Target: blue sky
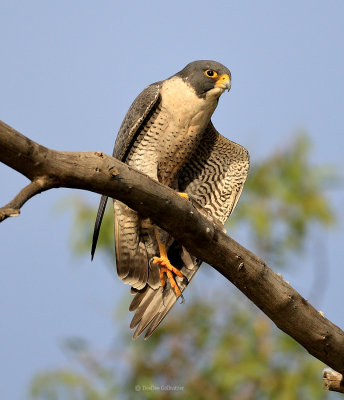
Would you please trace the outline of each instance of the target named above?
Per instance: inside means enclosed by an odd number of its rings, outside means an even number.
[[[301,129],[309,132],[314,144],[312,156],[315,163],[334,165],[341,174],[344,166],[343,148],[344,142],[344,72],[343,30],[344,4],[341,0],[324,2],[309,0],[287,2],[277,1],[187,1],[183,2],[145,1],[118,2],[114,1],[12,1],[0,2],[0,25],[1,83],[0,118],[30,138],[50,148],[73,151],[96,150],[111,153],[117,129],[132,100],[147,84],[171,76],[189,62],[198,59],[216,59],[232,70],[232,90],[223,96],[213,118],[216,127],[226,136],[248,148],[252,164],[272,152],[287,146]],[[111,342],[113,337],[112,309],[127,290],[105,265],[105,259],[98,255],[92,265],[88,258],[76,259],[71,255],[68,243],[71,225],[71,215],[56,212],[56,204],[74,191],[58,189],[37,196],[24,206],[20,217],[4,221],[0,227],[1,258],[0,303],[0,358],[7,361],[0,366],[0,393],[6,399],[25,399],[29,379],[38,370],[67,364],[59,345],[66,336],[82,336],[102,347]],[[328,193],[339,215],[336,229],[321,236],[326,244],[326,264],[320,271],[327,280],[327,289],[323,296],[321,304],[317,304],[333,322],[343,327],[342,292],[344,269],[341,264],[341,251],[343,240],[343,186]],[[0,164],[1,204],[7,203],[28,180]],[[301,262],[287,274],[292,284],[305,295],[311,286],[313,269],[309,262]],[[78,193],[95,204],[99,201],[95,194]]]

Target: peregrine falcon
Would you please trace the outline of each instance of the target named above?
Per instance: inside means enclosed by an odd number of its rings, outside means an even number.
[[[165,80],[151,84],[140,93],[129,109],[119,130],[113,153],[114,157],[177,191],[184,199],[192,199],[199,209],[223,228],[224,223],[235,207],[242,191],[249,167],[249,154],[243,147],[223,137],[214,127],[211,121],[211,117],[223,92],[231,88],[231,73],[225,66],[215,61],[202,60],[192,62],[179,72]],[[114,200],[114,215],[116,262],[118,275],[124,283],[131,285],[134,296],[129,309],[135,313],[130,325],[131,329],[136,328],[133,338],[137,338],[147,327],[145,338],[149,337],[167,314],[199,268],[201,261],[196,258],[166,232],[118,200]],[[95,224],[91,254],[93,258],[106,203],[108,198],[102,195]]]

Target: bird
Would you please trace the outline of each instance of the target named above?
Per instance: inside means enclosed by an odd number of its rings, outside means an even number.
[[[114,157],[178,192],[187,201],[192,201],[196,208],[224,230],[224,223],[233,211],[240,197],[249,170],[249,155],[246,149],[221,135],[215,128],[211,120],[221,95],[231,88],[231,73],[227,67],[217,61],[207,60],[198,60],[188,64],[181,70],[167,79],[149,85],[138,95],[130,107],[119,129],[113,152]],[[183,299],[183,292],[201,265],[200,261],[165,231],[121,202],[113,199],[114,215],[116,263],[118,276],[125,283],[130,285],[134,297],[129,307],[129,311],[135,311],[129,328],[135,329],[133,336],[134,340],[145,331],[145,340],[153,333],[179,298]],[[93,260],[103,216],[108,198],[102,195],[94,227],[91,255]]]

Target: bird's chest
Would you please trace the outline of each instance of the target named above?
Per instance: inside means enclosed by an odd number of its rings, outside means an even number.
[[[165,81],[161,89],[161,110],[164,115],[167,123],[164,135],[160,138],[164,140],[166,135],[173,138],[185,139],[186,142],[202,133],[209,122],[210,118],[216,107],[218,101],[207,101],[203,98],[199,98],[193,90],[181,79],[176,78]]]
[[[159,139],[159,150],[158,171],[159,181],[171,186],[173,181],[181,167],[187,162],[199,144],[205,129],[216,106],[217,102],[211,103],[199,98],[195,93],[186,87],[185,83],[179,81],[174,83],[170,81],[162,90],[161,112],[164,117],[165,125],[163,131]]]
[[[183,82],[180,79],[175,81],[172,79],[165,82],[161,89],[161,102],[146,122],[132,147],[127,159],[128,164],[140,170],[153,178],[158,180],[167,185],[172,186],[175,179],[180,169],[190,157],[199,144],[203,133],[218,102],[207,102],[203,99],[201,99]]]

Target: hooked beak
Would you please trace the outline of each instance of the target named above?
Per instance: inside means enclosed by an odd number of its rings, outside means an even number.
[[[222,74],[217,80],[215,86],[223,89],[227,89],[229,91],[231,87],[231,83],[230,76],[227,74]]]

